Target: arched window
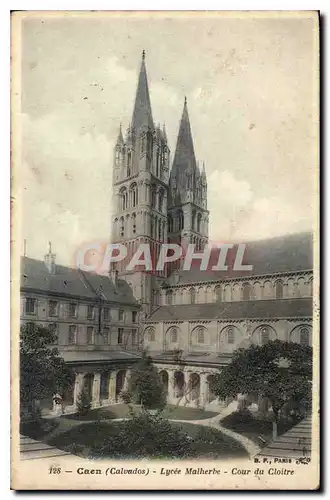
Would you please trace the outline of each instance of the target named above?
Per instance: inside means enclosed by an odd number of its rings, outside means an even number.
[[[204,328],[199,328],[197,332],[197,338],[198,344],[203,344],[205,343],[205,339]]]
[[[269,342],[270,340],[270,333],[269,328],[265,327],[264,326],[261,330],[261,344],[263,345]]]
[[[156,208],[156,188],[157,187],[153,186],[151,188],[151,204],[152,208]]]
[[[180,210],[178,214],[178,227],[179,231],[183,229],[184,227],[184,216],[182,211]]]
[[[192,288],[189,290],[190,296],[190,302],[191,304],[195,304],[196,300],[196,293],[194,288]]]
[[[281,280],[277,280],[275,284],[275,298],[278,299],[282,299],[283,297],[283,282]]]
[[[135,207],[138,203],[138,195],[137,184],[135,183],[133,184],[132,184],[130,188],[131,200],[132,205],[130,206]]]
[[[152,294],[153,304],[155,305],[159,305],[160,301],[160,294],[158,290],[157,290]]]
[[[245,283],[243,286],[242,291],[242,300],[250,300],[251,298],[251,287],[249,283]]]
[[[120,150],[118,149],[116,149],[115,160],[116,165],[118,165],[120,160]]]
[[[120,192],[121,202],[121,210],[126,210],[128,206],[128,197],[127,190],[124,186],[124,188],[122,188]]]
[[[159,220],[158,229],[158,240],[161,241],[162,239],[162,222],[163,221]]]
[[[201,225],[202,215],[199,213],[197,217],[197,232],[200,232],[201,228]]]
[[[300,344],[303,345],[309,345],[309,332],[307,328],[301,328],[300,331]]]
[[[215,296],[216,302],[221,302],[221,288],[220,286],[216,286],[214,290],[215,292]]]
[[[159,198],[158,209],[161,213],[163,210],[163,204],[164,196],[164,192],[161,190],[159,193]]]
[[[155,341],[155,329],[153,327],[149,327],[151,328],[148,328],[146,334],[147,332],[147,340],[152,342]]]
[[[172,305],[173,301],[173,294],[172,290],[168,290],[166,293],[166,299],[167,305]]]
[[[168,233],[172,233],[173,231],[173,219],[171,215],[169,215],[167,219],[168,229]]]
[[[192,216],[192,230],[195,230],[196,214],[196,211],[194,210],[193,209]]]
[[[176,343],[178,340],[178,334],[177,327],[176,329],[175,327],[171,329],[171,341],[172,343]]]
[[[227,332],[227,343],[230,344],[234,344],[235,342],[235,335],[234,328],[232,327],[228,327]]]

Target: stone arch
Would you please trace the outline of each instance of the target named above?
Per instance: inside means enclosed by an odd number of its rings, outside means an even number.
[[[226,284],[224,288],[223,299],[223,301],[228,302],[232,301],[232,297],[231,288],[230,284]]]
[[[222,300],[222,292],[221,287],[220,285],[216,285],[214,288],[215,303],[216,302],[221,302]]]
[[[201,287],[198,287],[197,292],[197,297],[196,295],[197,301],[195,302],[200,303],[204,303],[204,290],[203,286],[199,286]]]
[[[263,296],[264,299],[269,299],[273,298],[273,288],[272,284],[270,280],[266,280],[264,283]]]
[[[256,344],[262,345],[268,342],[268,341],[272,341],[277,339],[277,335],[276,331],[273,327],[268,324],[263,324],[258,326],[254,329],[254,330],[252,334],[252,342]]]
[[[104,371],[101,373],[100,386],[100,399],[108,399],[109,397],[109,390],[110,372],[108,371]]]
[[[232,287],[232,301],[239,301],[241,300],[240,285],[239,283],[234,283]]]
[[[218,398],[214,391],[214,386],[216,378],[214,374],[209,374],[207,377],[207,389],[208,387],[207,394],[207,402],[210,403]]]
[[[119,370],[116,375],[116,401],[120,395],[120,394],[124,389],[125,380],[126,374],[126,370]]]
[[[93,392],[94,374],[92,373],[88,373],[84,375],[83,386],[84,392],[85,390],[87,395],[91,400],[92,398]]]
[[[159,373],[162,385],[163,385],[164,390],[167,396],[168,392],[169,379],[168,372],[165,370],[161,370]]]
[[[300,297],[306,297],[308,288],[306,285],[306,282],[305,277],[299,277],[297,281],[297,296]]]
[[[200,378],[199,374],[195,373],[191,373],[189,377],[188,388],[188,396],[189,400],[194,401],[198,400],[200,397]]]
[[[313,295],[313,277],[310,277],[307,283],[308,289],[308,296],[312,297]]]
[[[244,282],[242,286],[242,301],[251,300],[252,292],[252,288],[249,282]]]
[[[174,374],[174,393],[175,397],[180,398],[182,398],[184,394],[185,385],[184,374],[182,371],[175,371]]]
[[[191,304],[195,304],[196,302],[196,291],[194,287],[192,287],[189,289],[190,303]]]
[[[208,285],[207,287],[206,285],[205,292],[205,300],[207,303],[212,302],[212,289],[210,285]]]
[[[295,295],[295,287],[294,280],[293,278],[289,278],[287,282],[287,297],[289,298],[293,298]]]
[[[284,298],[284,285],[283,280],[279,279],[278,278],[275,282],[274,286],[275,290],[275,299],[280,299]]]
[[[259,283],[258,281],[253,283],[253,298],[256,300],[261,300],[262,298],[262,290],[260,282]]]
[[[197,218],[197,232],[200,233],[201,231],[201,225],[202,217],[201,213],[198,213]]]
[[[167,290],[166,293],[166,304],[168,305],[172,305],[173,303],[173,291],[171,290]]]
[[[304,345],[309,344],[307,345],[312,345],[312,329],[310,325],[305,324],[301,324],[293,328],[289,334],[289,341],[292,342],[298,343]],[[307,341],[308,338],[308,343]]]

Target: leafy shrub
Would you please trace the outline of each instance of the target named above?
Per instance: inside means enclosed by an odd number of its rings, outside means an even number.
[[[79,416],[83,416],[87,414],[91,407],[91,399],[89,395],[87,394],[86,390],[83,390],[80,395],[77,402],[77,412]]]

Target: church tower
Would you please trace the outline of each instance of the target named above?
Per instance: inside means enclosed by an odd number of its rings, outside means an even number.
[[[174,159],[170,175],[169,188],[168,213],[168,241],[185,246],[190,243],[195,243],[195,251],[202,250],[208,241],[208,232],[209,212],[207,209],[207,182],[204,162],[201,169],[196,161],[186,98],[185,98],[176,147]]]
[[[167,204],[169,173],[169,149],[166,135],[165,126],[155,125],[153,120],[145,61],[145,52],[143,51],[132,118],[124,138],[121,125],[114,150],[113,175],[114,212],[112,218],[112,242],[124,244],[127,248],[128,255],[126,260],[117,264],[119,276],[131,285],[135,298],[140,301],[146,313],[150,312],[150,306],[152,302],[153,291],[157,286],[157,281],[165,275],[161,273],[147,272],[142,269],[138,271],[127,271],[126,267],[140,244],[149,244],[153,261],[157,261],[161,244],[167,241]]]

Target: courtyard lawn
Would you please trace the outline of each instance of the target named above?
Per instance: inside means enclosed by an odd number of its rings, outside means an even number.
[[[221,420],[221,425],[226,428],[244,436],[252,440],[256,444],[260,446],[267,446],[272,440],[272,422],[270,419],[262,418],[258,416],[254,416],[248,412],[234,412]],[[278,436],[289,430],[296,423],[285,421],[280,421],[278,425]],[[260,441],[259,436],[263,438],[264,442]]]
[[[137,449],[133,457],[131,453],[131,447],[122,442],[119,457],[117,452],[113,454],[109,451],[105,452],[101,450],[106,441],[110,442],[110,451],[112,439],[115,441],[125,422],[96,422],[91,422],[81,423],[47,441],[51,445],[82,457],[95,459],[114,458],[126,459],[139,457],[148,458],[142,450],[140,455]],[[172,455],[156,455],[151,458],[186,458],[193,457],[201,459],[240,458],[242,457],[247,458],[248,454],[242,445],[233,439],[223,434],[219,431],[205,426],[196,425],[189,423],[172,422],[171,425],[182,433],[188,435],[190,440],[189,448],[184,457],[176,457]]]
[[[62,416],[61,419],[84,421],[107,420],[111,419],[126,418],[131,416],[128,404],[118,404],[89,410],[86,415],[81,416],[77,414],[67,415]],[[179,420],[200,420],[213,417],[218,414],[214,412],[201,410],[202,409],[183,407],[184,406],[167,405],[162,414],[164,418]],[[138,406],[134,406],[134,414],[140,414],[142,409]]]

